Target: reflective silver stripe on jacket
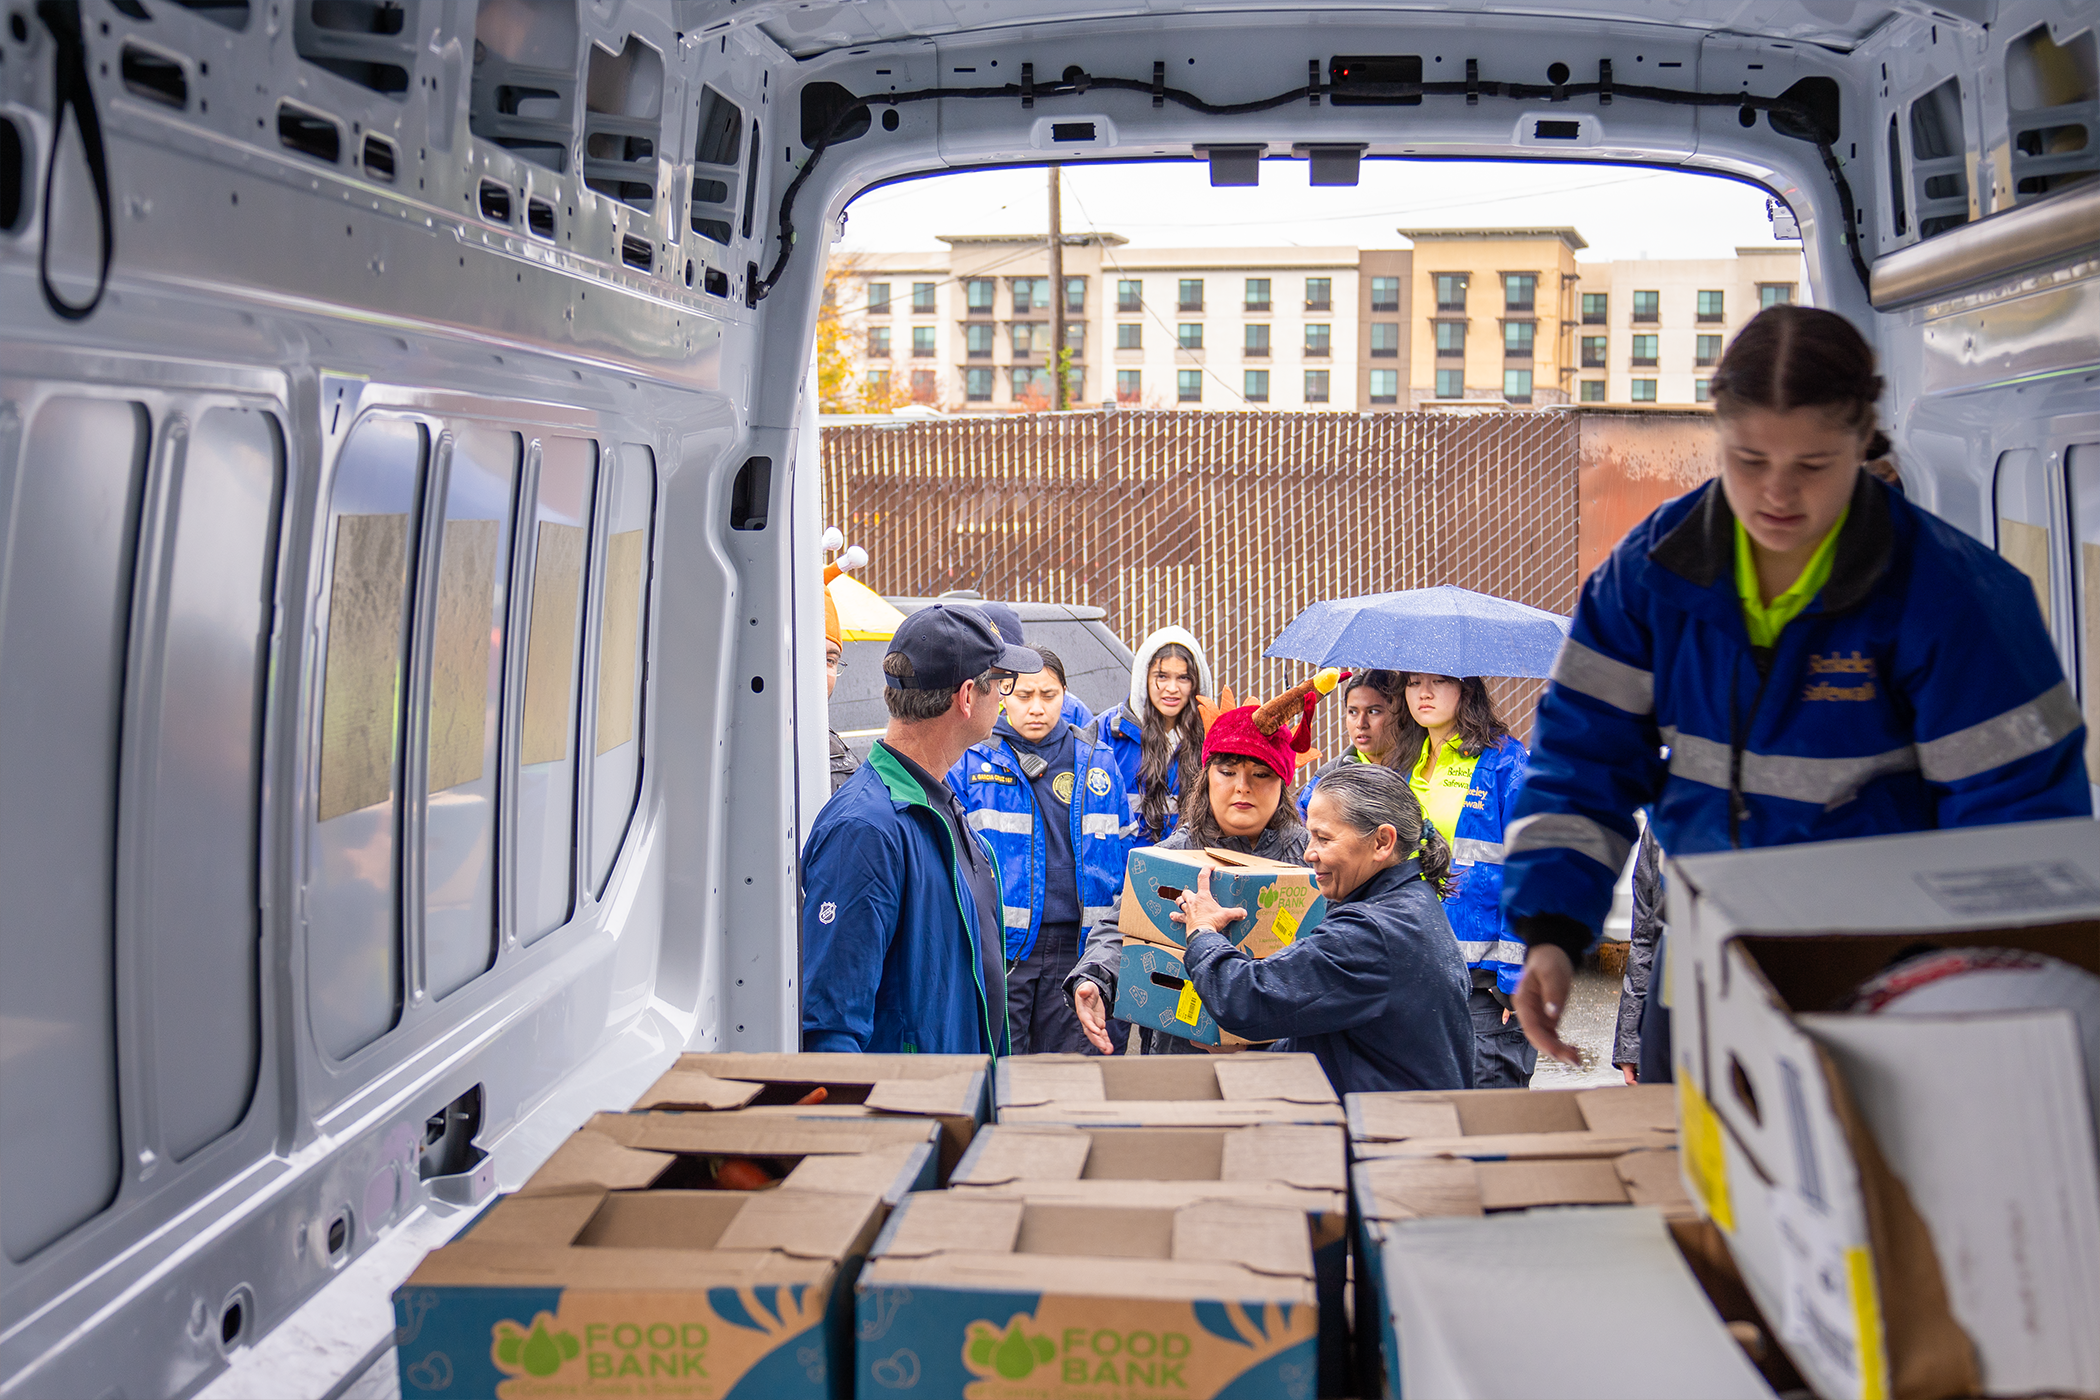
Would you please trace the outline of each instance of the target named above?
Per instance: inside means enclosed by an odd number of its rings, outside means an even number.
[[[1632,714],[1645,715],[1653,710],[1654,673],[1615,660],[1569,637],[1564,642],[1554,665],[1551,680]]]
[[[1012,813],[986,809],[971,810],[967,815],[968,824],[976,831],[994,831],[1006,834],[1029,835],[1033,830],[1033,815],[1028,813]]]
[[[2083,721],[2069,681],[2064,680],[2037,698],[1977,724],[1916,746],[1920,766],[1927,780],[1948,783],[1974,777],[2004,764],[2045,751],[2072,734]]]
[[[1744,793],[1781,798],[1831,808],[1852,800],[1866,784],[1888,775],[1918,768],[1918,751],[1907,746],[1871,755],[1841,758],[1820,758],[1767,754],[1746,750],[1742,757],[1741,783]],[[1713,740],[1665,729],[1662,737],[1671,750],[1670,775],[1724,790],[1730,787],[1730,746]]]
[[[1089,928],[1099,925],[1116,913],[1117,906],[1082,906],[1082,925]]]
[[[1527,945],[1513,940],[1475,941],[1461,940],[1458,945],[1465,960],[1471,965],[1488,961],[1520,966],[1524,964],[1528,950]]]
[[[1487,841],[1471,838],[1457,838],[1451,843],[1454,862],[1458,864],[1470,864],[1477,863],[1500,864],[1504,859],[1504,843]]]
[[[1571,813],[1538,813],[1511,823],[1507,829],[1505,846],[1509,855],[1547,849],[1569,849],[1594,860],[1615,874],[1623,869],[1632,845],[1631,840],[1586,817]]]
[[[1026,929],[1030,926],[1032,918],[1031,907],[1002,905],[1004,926],[1009,929]]]
[[[1082,836],[1093,837],[1115,837],[1122,830],[1123,824],[1116,816],[1105,814],[1082,814],[1080,824]]]

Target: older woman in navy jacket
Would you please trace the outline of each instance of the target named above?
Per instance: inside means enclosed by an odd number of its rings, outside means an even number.
[[[1450,850],[1424,817],[1405,777],[1378,765],[1348,765],[1324,778],[1308,807],[1306,859],[1329,906],[1324,921],[1282,951],[1256,961],[1234,946],[1223,934],[1248,911],[1219,906],[1211,896],[1207,871],[1183,898],[1176,920],[1191,929],[1186,958],[1190,982],[1221,1026],[1250,1041],[1288,1038],[1273,1048],[1314,1053],[1338,1093],[1386,1090],[1451,1090],[1472,1087],[1473,1034],[1467,1006],[1471,979],[1440,903],[1440,887],[1449,874]]]

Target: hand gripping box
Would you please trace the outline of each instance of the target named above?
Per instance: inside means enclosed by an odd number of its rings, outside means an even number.
[[[638,1110],[763,1112],[775,1116],[834,1117],[918,1116],[936,1119],[942,1127],[941,1170],[944,1180],[990,1112],[990,1057],[982,1055],[812,1053],[684,1053],[633,1105]]]
[[[615,1396],[690,1397],[697,1400],[844,1400],[851,1395],[851,1291],[857,1268],[888,1213],[880,1194],[779,1189],[771,1191],[596,1190],[500,1197],[463,1235],[427,1256],[394,1295],[403,1400]]]
[[[1346,1098],[1351,1154],[1357,1160],[1389,1157],[1498,1159],[1555,1158],[1612,1158],[1636,1151],[1673,1148],[1676,1144],[1676,1097],[1670,1085],[1640,1085],[1557,1092],[1518,1089],[1353,1093]]]
[[[2003,946],[2041,952],[2100,973],[2100,823],[2079,819],[1694,856],[1669,867],[1666,975],[1682,1109],[1683,1163],[1692,1197],[1725,1233],[1747,1284],[1811,1387],[1831,1400],[2100,1391],[2100,1186],[2093,1114],[2074,1017],[2060,1009],[1927,1016],[1842,1011],[1859,983],[1917,946]]]
[[[1134,1024],[1210,1046],[1235,1050],[1250,1043],[1220,1028],[1189,982],[1183,957],[1188,931],[1171,920],[1179,894],[1196,886],[1201,871],[1210,870],[1212,895],[1222,906],[1246,908],[1250,913],[1223,932],[1251,957],[1262,958],[1287,946],[1324,919],[1326,904],[1307,868],[1217,849],[1194,851],[1141,848],[1129,856],[1119,922],[1124,941],[1114,1014]]]
[[[1001,1125],[982,1132],[952,1179],[952,1190],[1053,1204],[1179,1207],[1206,1201],[1285,1207],[1304,1213],[1312,1246],[1320,1317],[1319,1394],[1345,1395],[1351,1382],[1345,1292],[1349,1246],[1344,1135],[1335,1127],[1267,1124],[1248,1127],[1076,1127],[1053,1125]]]
[[[913,1195],[878,1238],[856,1289],[856,1372],[861,1396],[922,1396],[932,1400],[1163,1400],[1167,1397],[1311,1400],[1315,1390],[1318,1317],[1311,1256],[1303,1212],[1283,1207],[1208,1201],[1173,1208],[1052,1203],[954,1190]]]
[[[930,1120],[912,1118],[839,1120],[762,1117],[744,1114],[600,1113],[572,1135],[518,1191],[525,1196],[659,1189],[739,1191],[776,1185],[793,1189],[871,1191],[893,1206],[912,1191],[935,1187],[938,1125]]]
[[[1342,1108],[1315,1056],[1303,1053],[1248,1052],[1231,1056],[1090,1056],[1054,1054],[1005,1057],[998,1062],[993,1079],[997,1117],[1000,1124],[1055,1123],[1089,1126],[1242,1126],[1266,1123],[1341,1125]]]

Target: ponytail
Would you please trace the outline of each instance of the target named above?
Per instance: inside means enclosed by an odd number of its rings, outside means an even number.
[[[1452,850],[1435,826],[1425,820],[1422,824],[1418,857],[1423,878],[1436,892],[1440,898],[1448,898],[1452,892]]]

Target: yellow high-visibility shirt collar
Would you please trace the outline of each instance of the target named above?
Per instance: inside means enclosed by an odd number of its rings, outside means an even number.
[[[1815,549],[1796,581],[1769,604],[1763,603],[1749,534],[1739,519],[1735,523],[1735,576],[1750,642],[1757,647],[1773,647],[1785,625],[1798,616],[1831,577],[1836,544],[1849,510],[1848,506]]]
[[[1478,756],[1467,756],[1460,751],[1461,735],[1455,730],[1442,747],[1433,777],[1426,772],[1429,749],[1427,743],[1410,776],[1411,787],[1427,818],[1448,844],[1455,839],[1455,828],[1470,788]]]

